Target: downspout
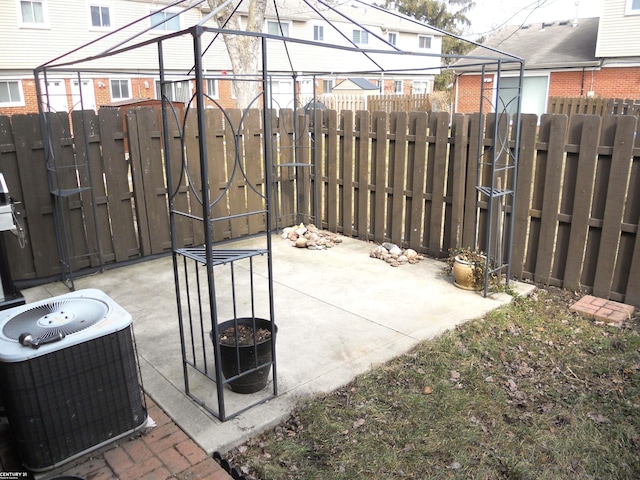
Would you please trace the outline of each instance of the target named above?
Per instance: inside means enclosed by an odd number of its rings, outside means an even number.
[[[454,74],[454,105],[452,106],[451,113],[451,119],[453,116],[453,114],[458,112],[459,90],[459,86],[458,77],[463,75],[461,74]]]

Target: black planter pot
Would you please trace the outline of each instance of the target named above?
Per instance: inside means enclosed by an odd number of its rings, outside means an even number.
[[[248,394],[260,391],[267,385],[271,368],[272,354],[272,348],[271,337],[251,345],[226,345],[220,342],[221,367],[225,378],[229,379],[249,370],[259,368],[254,372],[228,382],[230,389],[235,392],[243,394]],[[254,318],[239,318],[235,320],[231,320],[220,323],[217,330],[221,333],[236,325],[254,327]],[[256,329],[265,329],[273,333],[273,323],[267,319],[255,318],[255,325]],[[238,365],[238,357],[240,362]]]

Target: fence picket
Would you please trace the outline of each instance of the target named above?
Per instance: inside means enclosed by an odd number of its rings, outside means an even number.
[[[602,233],[593,287],[594,295],[608,298],[610,293],[616,266],[616,259],[620,238],[626,189],[620,187],[627,184],[631,166],[630,159],[632,155],[633,145],[629,140],[636,131],[636,118],[632,116],[616,116],[617,122],[611,160],[611,166],[608,177],[608,184],[606,190],[606,202],[603,216]]]
[[[17,155],[17,149],[14,138],[10,117],[6,116],[0,116],[0,169],[5,179],[11,199],[16,202],[15,207],[21,218],[21,222],[27,239],[29,235],[28,224],[25,220],[24,194],[22,190],[20,166]],[[21,246],[18,241],[6,240],[5,244],[10,270],[14,278],[35,278],[36,274],[30,242],[26,242]]]
[[[58,274],[60,270],[59,260],[52,252],[57,251],[57,243],[43,146],[40,120],[37,114],[27,114],[25,115],[14,115],[11,120],[14,136],[15,148],[20,174],[21,190],[23,195],[25,222],[33,255],[36,277],[40,278]]]
[[[80,177],[78,173],[86,170],[86,165],[76,169],[77,161],[74,149],[74,145],[69,116],[66,112],[47,113],[47,127],[51,136],[55,140],[50,144],[51,156],[47,159],[50,176],[53,180],[50,186],[52,192],[54,192],[59,206],[58,213],[62,227],[58,229],[62,237],[66,237],[69,263],[66,268],[71,268],[75,271],[92,265],[88,255],[93,254],[88,243],[87,232],[84,227],[81,188],[87,188],[88,184],[78,184],[79,180],[89,181],[84,172]]]
[[[636,129],[633,161],[629,185],[630,185],[628,198],[627,205],[625,212],[625,222],[629,224],[634,231],[632,235],[634,239],[633,245],[629,252],[632,261],[628,262],[629,268],[629,274],[627,284],[624,293],[624,301],[629,304],[633,305],[640,306],[640,225],[638,225],[640,217],[640,189],[634,187],[640,185],[640,122],[637,123]]]
[[[338,214],[339,196],[338,171],[339,169],[337,151],[338,145],[338,135],[337,131],[338,127],[337,113],[335,110],[325,111],[325,122],[326,136],[324,142],[325,160],[323,169],[326,173],[326,188],[324,189],[326,200],[326,216],[328,229],[333,232],[337,232],[338,222]],[[316,111],[317,116],[313,124],[321,119],[321,111]],[[319,149],[320,145],[314,143],[314,148]],[[316,173],[316,181],[318,181],[318,176]]]
[[[549,284],[557,229],[560,194],[562,165],[564,152],[564,146],[568,117],[564,115],[543,115],[540,128],[540,141],[548,145],[546,153],[538,157],[538,162],[543,162],[544,176],[544,185],[542,194],[542,213],[540,221],[538,260],[535,271],[535,280],[544,284]]]
[[[246,211],[246,194],[245,189],[246,185],[242,173],[241,169],[244,165],[243,152],[244,154],[243,138],[242,111],[238,109],[232,109],[228,111],[227,122],[225,126],[226,156],[226,169],[228,178],[231,182],[228,193],[229,210],[230,216],[240,215]],[[248,225],[246,217],[236,217],[230,219],[231,231],[231,237],[236,238],[248,233]]]
[[[182,132],[184,147],[185,165],[181,165],[185,171],[181,174],[188,177],[186,183],[189,190],[188,196],[188,206],[186,211],[199,218],[203,217],[202,204],[202,188],[200,163],[200,150],[199,146],[196,113],[192,110],[187,113],[184,123],[184,131]],[[217,154],[216,148],[210,148],[217,133],[211,122],[211,110],[206,110],[204,121],[208,132],[206,139],[207,143],[207,152],[211,157]],[[192,245],[202,245],[204,241],[204,228],[201,220],[191,220],[188,229],[192,232]],[[219,193],[217,182],[210,182],[210,202],[214,202]],[[212,229],[213,238],[217,240],[223,239],[223,235],[218,235],[217,229],[218,225],[214,223]],[[175,160],[175,154],[172,153],[171,158]],[[208,165],[210,173],[212,167]],[[223,145],[220,151],[224,152]]]
[[[118,109],[105,108],[98,111],[100,130],[100,135],[107,193],[108,206],[111,217],[119,220],[111,223],[115,261],[120,262],[140,256],[141,252],[138,242],[134,220],[132,200],[133,195],[129,186],[129,176],[130,166],[125,154],[125,144],[124,121],[122,117],[122,112]]]
[[[144,256],[161,253],[171,248],[169,225],[162,155],[160,131],[158,125],[157,113],[154,109],[144,108],[132,108],[127,111],[127,130],[129,134],[129,151],[132,164],[133,177],[136,206],[136,216],[141,234],[141,240],[142,252]]]
[[[359,110],[356,114],[356,129],[357,131],[355,153],[357,157],[356,170],[357,185],[356,192],[356,205],[355,209],[357,224],[358,237],[367,242],[370,238],[369,204],[370,196],[369,180],[370,178],[369,161],[370,141],[370,117],[368,112]]]
[[[581,282],[581,275],[584,258],[583,248],[571,248],[571,246],[586,244],[590,212],[590,204],[593,193],[593,179],[595,175],[597,151],[601,120],[600,116],[584,115],[574,115],[571,121],[568,138],[569,144],[580,145],[579,152],[567,152],[567,169],[570,171],[570,175],[575,177],[575,186],[573,190],[571,210],[566,213],[571,215],[571,228],[566,251],[564,272],[562,276],[564,280],[564,288],[575,291],[579,289]]]
[[[354,197],[353,193],[354,173],[354,159],[356,158],[354,154],[354,121],[353,112],[344,110],[341,114],[339,146],[339,158],[341,166],[340,174],[341,178],[341,187],[339,190],[339,203],[340,207],[339,220],[338,224],[342,227],[342,233],[348,236],[353,235],[354,221],[353,213]]]
[[[478,148],[479,138],[483,135],[481,130],[484,123],[484,115],[477,113],[471,115],[469,129],[469,152],[466,169],[465,190],[464,222],[462,232],[462,247],[477,248],[477,240],[476,223],[478,218],[477,205],[476,206],[478,194],[476,187],[478,176],[478,163],[482,150]]]
[[[296,116],[296,126],[298,133],[297,137],[298,141],[295,147],[297,154],[297,162],[299,165],[296,169],[297,203],[297,210],[301,221],[309,222],[313,214],[314,209],[313,200],[313,193],[315,186],[315,172],[312,172],[312,147],[310,133],[310,123],[302,108],[293,114]],[[319,177],[317,180],[322,181]]]
[[[321,110],[315,110],[308,113],[298,109],[299,134],[307,137],[298,143],[301,147],[300,156],[305,165],[299,172],[305,183],[304,201],[306,206],[302,218],[305,223],[315,223],[327,227],[329,219],[329,203],[333,203],[335,208],[335,197],[332,201],[326,193],[328,188],[329,178],[328,152],[325,145],[328,137],[328,129]],[[316,220],[316,210],[318,219]]]
[[[178,122],[178,118],[170,112],[167,116],[167,127],[169,140],[169,144],[165,149],[171,168],[172,191],[167,191],[168,196],[172,201],[174,209],[181,212],[189,212],[190,208],[187,193],[188,189],[186,176],[182,174],[183,170],[183,161],[186,166],[186,154],[183,148],[184,143]],[[175,215],[175,227],[176,245],[179,247],[189,246],[194,244],[192,223],[187,217],[180,215]]]
[[[454,114],[453,118],[451,135],[453,139],[450,155],[450,164],[447,173],[447,182],[445,204],[445,216],[444,235],[442,248],[446,253],[449,249],[462,247],[462,230],[464,219],[464,191],[468,152],[469,117],[462,114]]]
[[[433,256],[438,257],[443,255],[442,248],[442,234],[444,225],[443,210],[442,206],[445,200],[446,171],[448,140],[448,130],[449,116],[447,112],[438,112],[431,115],[430,120],[430,135],[434,137],[434,140],[430,147],[429,158],[431,175],[430,222],[428,249],[428,253]]]
[[[534,181],[535,148],[537,132],[537,115],[526,114],[521,116],[521,132],[516,194],[515,203],[513,244],[511,266],[512,274],[519,278],[525,278],[525,271],[532,271],[531,264],[527,269],[525,265],[526,257],[525,257],[530,218],[529,212]]]
[[[371,222],[374,240],[379,243],[385,242],[387,237],[385,229],[385,216],[386,198],[387,194],[386,190],[387,150],[387,114],[384,112],[374,112],[372,119],[372,130],[373,136],[371,149],[372,153],[371,164],[373,184],[371,192]]]
[[[391,192],[388,198],[387,213],[387,229],[391,242],[402,246],[404,241],[403,230],[403,220],[405,213],[404,207],[405,203],[405,176],[406,167],[405,163],[407,143],[407,114],[403,111],[398,112],[392,112],[390,116],[390,122],[389,163],[388,168],[389,178],[388,182]]]
[[[247,187],[246,191],[248,211],[255,212],[266,209],[265,196],[265,177],[262,147],[262,132],[260,112],[256,109],[252,109],[247,112],[244,127],[245,151],[245,171],[247,178]],[[266,213],[252,215],[248,217],[248,224],[249,234],[255,234],[266,230]]]
[[[97,114],[92,110],[74,111],[71,116],[74,129],[74,139],[77,162],[87,167],[78,169],[79,180],[81,185],[92,185],[92,189],[80,193],[84,222],[87,226],[86,233],[88,240],[91,265],[95,267],[100,264],[99,249],[101,252],[102,262],[113,262],[115,258],[110,231],[110,225],[104,181],[103,163],[101,157],[99,125]],[[96,218],[94,219],[93,203],[95,199]],[[95,221],[97,228],[91,228]]]
[[[296,209],[295,184],[295,167],[291,166],[294,162],[294,148],[293,111],[290,109],[280,109],[279,130],[279,136],[280,142],[278,151],[279,159],[276,164],[287,166],[277,166],[277,174],[279,174],[280,193],[278,205],[279,207],[279,216],[282,220],[282,227],[297,223]]]
[[[425,203],[424,195],[425,191],[425,178],[427,155],[427,136],[428,114],[424,112],[411,112],[409,119],[409,135],[413,138],[408,147],[407,186],[410,190],[410,195],[407,199],[406,214],[409,222],[405,230],[409,247],[420,252],[425,252],[423,245],[423,211]]]

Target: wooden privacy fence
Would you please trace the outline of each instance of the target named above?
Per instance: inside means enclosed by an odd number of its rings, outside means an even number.
[[[337,111],[338,115],[344,110],[349,110],[355,113],[360,110],[367,110],[370,112],[384,112],[388,113],[402,111],[407,113],[415,111],[431,111],[432,107],[430,96],[429,94],[405,94],[401,95],[397,94],[371,95],[337,94],[324,94],[314,98],[315,100],[322,103],[329,109]],[[314,100],[313,95],[301,95],[300,98],[301,105],[303,106]]]
[[[431,111],[431,103],[429,94],[406,94],[402,95],[392,94],[387,94],[383,95],[368,96],[367,109],[371,112],[383,111],[389,113],[399,111],[407,112],[422,111]]]
[[[359,110],[367,110],[367,97],[363,95],[347,94],[324,94],[315,97],[312,95],[300,95],[300,103],[303,107],[314,100],[323,104],[327,108],[340,112],[344,110],[347,110],[355,112]]]
[[[398,112],[319,112],[315,122],[294,119],[294,111],[283,110],[271,116],[274,162],[283,166],[274,169],[275,198],[281,227],[303,216],[310,218],[317,206],[324,228],[367,241],[391,241],[438,258],[451,247],[468,246],[487,229],[486,204],[481,197],[476,210],[477,159],[492,154],[494,116],[454,114],[451,123],[448,113]],[[512,274],[516,278],[587,292],[640,306],[640,138],[636,116],[573,115],[570,124],[566,115],[547,115],[538,118],[534,115],[522,115],[516,205],[503,205],[514,220],[513,239]],[[166,183],[163,175],[162,136],[154,110],[129,109],[126,135],[120,110],[103,108],[97,115],[89,111],[86,131],[74,126],[75,136],[64,134],[59,139],[60,148],[74,148],[78,163],[85,157],[79,139],[86,134],[91,149],[101,154],[92,156],[94,178],[105,178],[94,190],[103,260],[109,264],[169,251],[170,246]],[[0,118],[0,169],[5,175],[13,198],[20,201],[29,242],[24,250],[8,237],[9,260],[14,278],[24,280],[46,277],[58,272],[58,256],[38,116],[18,115]],[[218,110],[208,110],[206,116],[211,199],[221,199],[211,207],[215,218],[254,210],[264,188],[261,114],[251,111],[240,127],[240,111],[230,111],[225,121]],[[174,121],[169,125],[169,152],[172,159],[173,198],[180,210],[197,213],[202,182],[194,160],[199,154],[194,117],[188,117],[183,136]],[[235,238],[267,229],[264,216],[248,219],[234,218],[214,223],[214,240]],[[202,239],[201,223],[181,216],[176,229],[179,245],[198,244]],[[92,199],[86,194],[69,203],[69,208],[86,214],[69,215],[70,231],[89,232],[86,212]],[[98,244],[89,234],[84,241],[74,241],[80,269],[90,266]],[[242,171],[227,185],[234,169],[235,148],[242,148]],[[502,121],[501,139],[513,138],[513,127]],[[124,150],[124,137],[129,138],[129,153]],[[507,151],[516,148],[511,139]],[[294,126],[302,130],[295,137]],[[313,192],[319,191],[316,205]]]
[[[570,118],[575,114],[583,114],[598,115],[602,116],[610,114],[631,115],[639,116],[640,112],[640,100],[625,99],[578,97],[549,97],[547,109],[548,113],[566,114]]]

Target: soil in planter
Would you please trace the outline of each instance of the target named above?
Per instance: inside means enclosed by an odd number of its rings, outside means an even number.
[[[227,382],[228,387],[236,393],[253,393],[262,389],[267,385],[272,362],[272,328],[277,329],[270,321],[256,318],[239,318],[224,322],[219,325],[219,339],[222,372],[225,379],[229,379],[244,374],[238,378]],[[213,341],[213,332],[209,333]],[[250,370],[255,370],[250,373],[244,373]]]
[[[237,337],[237,344],[240,346],[248,346],[260,343],[270,338],[272,333],[268,330],[263,328],[258,328],[254,339],[254,331],[251,326],[243,325],[238,325],[237,330],[234,326],[226,328],[220,335],[220,344],[228,346],[236,346],[236,335]]]

